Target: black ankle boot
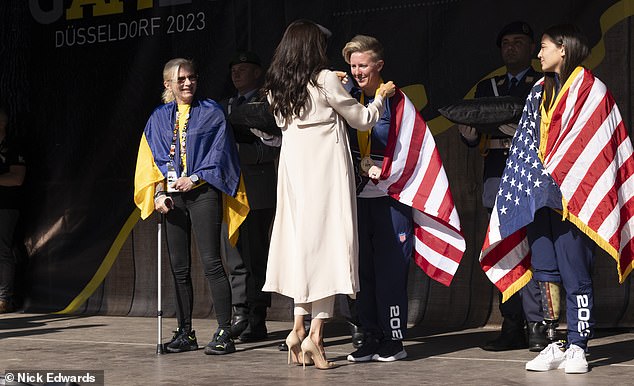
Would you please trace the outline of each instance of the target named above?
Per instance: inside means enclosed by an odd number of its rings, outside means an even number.
[[[353,322],[348,320],[349,328],[350,326],[351,340],[354,348],[357,349],[361,348],[363,346],[365,339],[365,335],[361,327]]]
[[[523,320],[514,320],[506,317],[503,321],[502,329],[500,335],[495,339],[486,343],[482,348],[487,351],[503,351],[519,349],[524,349],[528,347],[526,339],[526,334]]]
[[[546,348],[550,342],[547,338],[546,334],[547,326],[542,322],[528,322],[528,339],[529,351],[535,352],[539,352]]]
[[[266,340],[268,336],[266,325],[266,320],[267,310],[266,306],[251,306],[248,322],[248,327],[239,335],[239,339],[243,342],[257,342]]]
[[[234,309],[234,313],[231,321],[231,325],[230,330],[232,338],[236,338],[245,331],[249,324],[249,308],[245,305],[237,305]]]

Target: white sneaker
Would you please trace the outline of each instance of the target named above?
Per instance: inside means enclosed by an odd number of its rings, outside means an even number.
[[[569,374],[584,373],[588,372],[588,365],[587,361],[585,357],[585,350],[578,346],[573,344],[572,343],[565,352],[565,361],[564,367],[565,373]]]
[[[538,354],[538,356],[532,360],[526,363],[525,370],[532,371],[547,371],[560,368],[560,365],[565,361],[566,357],[563,350],[563,344],[560,342],[555,342],[550,344]]]

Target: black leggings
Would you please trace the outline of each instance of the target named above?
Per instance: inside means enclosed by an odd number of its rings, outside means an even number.
[[[173,194],[174,208],[166,214],[166,232],[171,268],[175,283],[177,307],[177,316],[179,328],[189,331],[192,327],[193,289],[191,275],[191,230],[193,229],[197,242],[198,249],[211,292],[214,309],[219,327],[227,329],[230,327],[231,313],[231,289],[220,256],[220,233],[222,218],[222,200],[220,192],[211,186],[207,184],[187,192]]]

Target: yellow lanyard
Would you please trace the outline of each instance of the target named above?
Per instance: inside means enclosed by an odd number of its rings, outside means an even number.
[[[369,156],[371,147],[371,133],[372,129],[366,131],[361,131],[357,130],[357,137],[360,153],[360,157],[363,158]],[[365,106],[364,99],[364,94],[362,90],[360,98],[360,103]]]
[[[357,138],[360,152],[360,156],[362,159],[370,155],[371,147],[371,135],[372,129],[366,131],[361,131],[357,130]],[[360,102],[365,107],[364,95],[363,91],[361,91]],[[379,88],[384,83],[381,79],[379,86],[376,91],[378,93]]]
[[[182,176],[187,176],[186,150],[186,137],[188,120],[189,120],[190,105],[178,105],[179,114],[178,119],[178,134],[180,139],[181,149],[180,153],[182,165]]]

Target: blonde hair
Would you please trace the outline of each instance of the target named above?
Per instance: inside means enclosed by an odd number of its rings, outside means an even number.
[[[342,50],[342,54],[346,63],[350,64],[350,57],[353,53],[360,52],[371,52],[372,59],[375,61],[383,60],[383,56],[384,50],[382,44],[375,38],[370,36],[364,35],[356,35],[353,39],[346,44]]]
[[[195,66],[192,60],[181,58],[174,58],[167,62],[164,67],[163,72],[163,81],[173,81],[177,79],[179,70],[183,66],[190,67],[193,72],[197,72]],[[164,103],[168,103],[174,100],[175,98],[171,88],[165,87],[162,94],[162,100]]]

